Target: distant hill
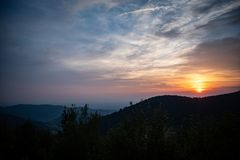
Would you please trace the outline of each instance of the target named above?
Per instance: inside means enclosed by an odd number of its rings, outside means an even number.
[[[63,111],[64,107],[59,105],[34,105],[24,104],[21,104],[17,105],[5,107],[2,107],[0,111],[3,113],[19,117],[25,119],[27,119],[42,122],[46,122],[51,121],[59,117]]]
[[[61,114],[63,113],[64,107],[65,106],[57,105],[38,105],[24,104],[20,104],[18,105],[11,106],[5,107],[0,107],[1,118],[4,115],[5,118],[11,116],[12,122],[14,118],[15,119],[30,120],[43,123],[48,123],[52,125],[56,123],[59,123],[61,118]],[[114,112],[114,110],[100,109],[90,109],[90,112],[97,112],[103,116]]]
[[[172,95],[157,96],[150,98],[131,106],[127,107],[109,115],[104,116],[102,120],[102,126],[103,130],[107,130],[110,128],[115,127],[121,122],[126,119],[133,117],[140,114],[144,114],[146,118],[153,115],[154,110],[158,108],[162,108],[167,111],[172,123],[175,124],[180,123],[186,116],[193,115],[201,117],[214,116],[221,114],[228,113],[235,113],[240,114],[240,90],[238,92],[220,95],[201,98],[194,98]]]
[[[0,113],[0,125],[3,125],[7,127],[13,128],[21,126],[28,120],[26,119],[12,115],[7,114],[3,113]],[[50,127],[47,123],[40,122],[31,120],[32,124],[38,128],[41,129],[46,129]],[[53,129],[55,129],[54,127]]]

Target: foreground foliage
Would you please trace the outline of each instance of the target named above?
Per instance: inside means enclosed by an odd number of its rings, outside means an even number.
[[[222,159],[237,159],[238,153],[239,138],[240,133],[239,126],[239,114],[227,114],[203,118],[197,118],[193,116],[186,117],[185,121],[181,125],[175,126],[169,124],[169,119],[171,119],[163,109],[157,109],[151,117],[145,115],[144,112],[133,112],[117,127],[110,129],[107,134],[101,132],[100,124],[101,120],[101,116],[97,114],[89,114],[87,105],[79,111],[74,108],[65,108],[62,115],[61,130],[57,132],[51,132],[47,130],[37,128],[28,120],[23,126],[15,128],[8,128],[3,121],[0,126],[0,145],[1,159],[48,160],[65,160],[69,159],[96,160],[111,160],[134,159],[138,160],[143,159],[154,160],[163,159],[193,160]]]

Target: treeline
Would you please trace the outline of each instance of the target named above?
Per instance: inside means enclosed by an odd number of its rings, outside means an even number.
[[[71,160],[75,159],[84,160],[122,160],[126,159],[139,160],[143,159],[150,160],[191,160],[236,159],[240,158],[239,153],[240,132],[239,127],[239,114],[226,114],[221,116],[205,118],[197,118],[192,116],[186,117],[186,119],[180,126],[172,126],[168,123],[170,118],[164,109],[156,109],[151,117],[145,115],[139,112],[127,118],[117,127],[111,129],[106,133],[101,133],[101,116],[97,114],[89,114],[87,105],[79,111],[74,108],[65,108],[62,115],[61,130],[57,132],[37,128],[29,121],[17,128],[10,128],[2,121],[0,125],[0,145],[1,159],[36,160]]]

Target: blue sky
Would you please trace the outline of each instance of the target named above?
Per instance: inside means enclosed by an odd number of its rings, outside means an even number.
[[[150,0],[40,0],[2,0],[0,7],[0,14],[1,18],[0,27],[0,52],[0,85],[1,89],[0,104],[27,103],[55,103],[60,104],[67,103],[124,104],[131,100],[135,101],[155,95],[167,94],[196,95],[193,91],[196,84],[206,91],[202,95],[215,94],[239,90],[240,80],[240,1],[234,0]]]

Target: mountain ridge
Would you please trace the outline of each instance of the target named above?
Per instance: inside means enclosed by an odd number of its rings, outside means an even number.
[[[168,113],[169,117],[173,117],[172,123],[177,124],[181,122],[188,116],[193,115],[204,117],[211,116],[220,114],[231,113],[240,113],[240,91],[236,92],[218,95],[203,97],[192,97],[194,98],[183,96],[171,95],[155,96],[130,106],[121,109],[117,112],[107,115],[102,118],[102,126],[103,130],[107,130],[110,128],[116,127],[119,123],[136,115],[140,113],[144,113],[144,116],[147,117],[152,116],[155,109],[163,108]]]
[[[95,112],[95,111],[104,113],[101,119],[101,127],[106,131],[116,126],[127,118],[136,116],[137,114],[142,113],[147,117],[152,116],[155,109],[164,108],[162,109],[166,110],[170,117],[173,117],[175,123],[179,123],[186,117],[190,115],[208,116],[226,113],[240,113],[240,95],[240,91],[236,92],[212,96],[202,97],[192,97],[173,95],[165,95],[152,97],[140,102],[124,108],[114,113],[113,110],[109,110],[109,112],[105,112],[106,110],[96,109],[98,110],[90,109],[90,112]],[[8,107],[1,107],[0,109],[1,117],[4,117],[11,120],[10,122],[13,123],[16,116],[16,121],[25,119],[26,120],[30,120],[37,123],[40,122],[40,124],[46,124],[46,126],[57,128],[57,127],[61,121],[61,115],[64,109],[64,106],[58,105],[42,105],[21,104]],[[6,116],[10,116],[9,118]],[[18,124],[18,122],[15,123]]]

